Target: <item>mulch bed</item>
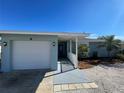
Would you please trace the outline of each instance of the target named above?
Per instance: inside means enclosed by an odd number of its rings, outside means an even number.
[[[81,69],[86,69],[94,67],[93,66],[93,65],[87,62],[80,61],[78,65],[78,68]]]
[[[85,59],[81,61],[79,61],[78,68],[81,69],[86,69],[91,68],[97,65],[101,64],[105,65],[108,64],[109,65],[110,64],[121,63],[123,62],[117,59],[107,60],[109,59],[96,59],[98,60],[91,59],[87,60],[89,59]]]

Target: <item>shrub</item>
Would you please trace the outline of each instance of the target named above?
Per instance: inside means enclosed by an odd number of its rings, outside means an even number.
[[[117,56],[116,54],[117,58],[123,61],[124,61],[124,54],[117,54]]]
[[[123,50],[120,50],[116,53],[120,54],[124,54],[124,48]]]
[[[83,44],[81,44],[80,46],[79,44],[78,51],[78,55],[79,59],[86,58],[88,57],[88,49],[87,45]]]

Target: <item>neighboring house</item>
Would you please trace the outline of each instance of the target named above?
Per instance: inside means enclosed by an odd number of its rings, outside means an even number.
[[[107,52],[105,47],[98,47],[103,43],[101,42],[89,42],[89,50],[90,48],[89,52],[90,50],[89,55],[91,57],[93,57],[94,53],[97,52],[98,57],[107,57],[107,55],[108,57]]]
[[[97,56],[100,57],[108,57],[108,55],[107,51],[105,47],[100,47],[101,44],[102,46],[105,41],[104,40],[94,39],[85,39],[83,40],[79,40],[79,45],[82,44],[83,44],[87,45],[89,49],[88,53],[88,57],[93,57],[94,53],[98,52],[97,53]],[[115,56],[114,55],[116,52],[116,50],[114,50],[111,52],[111,56]],[[123,47],[124,47],[124,46],[123,45]]]
[[[99,48],[98,46],[104,42],[104,40],[90,39],[84,39],[86,40],[81,40],[79,41],[79,45],[82,44],[83,44],[87,45],[88,49],[88,57],[93,57],[94,52],[97,52],[99,58],[100,57],[107,57],[107,52],[105,48],[106,47],[103,47]],[[104,52],[103,53],[103,51],[104,51]]]
[[[47,69],[56,70],[57,68],[57,64],[58,58],[65,58],[67,57],[74,65],[76,68],[78,65],[78,40],[82,40],[89,35],[85,33],[46,33],[38,32],[40,33],[32,32],[16,32],[4,31],[0,31],[0,33],[2,40],[2,55],[1,70],[4,72],[8,72],[14,70],[34,69]]]
[[[121,45],[121,49],[124,50],[124,41],[122,41]]]
[[[1,41],[0,43],[0,61],[1,59]]]

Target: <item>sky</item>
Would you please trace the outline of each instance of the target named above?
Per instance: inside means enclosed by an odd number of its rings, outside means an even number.
[[[93,38],[98,36],[107,35],[116,35],[116,38],[123,39],[124,41],[124,0],[0,0],[0,30],[9,30],[24,31],[43,32],[82,32],[91,33],[91,37]]]

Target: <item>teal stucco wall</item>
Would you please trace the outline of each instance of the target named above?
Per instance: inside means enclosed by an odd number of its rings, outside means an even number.
[[[30,38],[32,38],[32,41],[49,41],[51,44],[51,50],[50,54],[51,52],[50,56],[51,54],[50,59],[50,69],[52,70],[56,70],[57,68],[58,52],[58,38],[57,36],[41,35],[1,35],[2,39],[2,54],[1,67],[1,71],[5,72],[9,72],[13,70],[12,65],[12,50],[13,52],[12,47],[12,42],[15,41],[30,41]],[[4,47],[3,42],[7,42],[7,46],[5,46]],[[55,42],[55,46],[53,46],[53,42]],[[38,56],[37,54],[36,56]]]
[[[105,47],[98,47],[103,43],[97,42],[90,42],[89,45],[89,56],[92,57],[93,57],[93,53],[96,52],[97,52],[98,55],[96,56],[101,57],[107,57],[107,52]]]

